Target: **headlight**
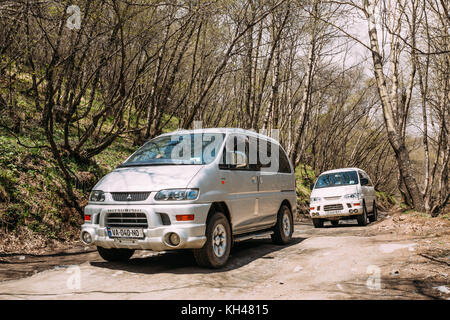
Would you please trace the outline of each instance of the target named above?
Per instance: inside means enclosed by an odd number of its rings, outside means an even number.
[[[316,202],[321,201],[321,198],[319,197],[311,197],[310,200],[310,202]]]
[[[195,200],[198,198],[199,190],[197,189],[168,189],[166,190],[162,190],[157,193],[155,197],[155,200],[160,201],[168,201],[189,200]]]
[[[351,199],[360,199],[360,194],[358,193],[351,193],[353,194],[348,194],[344,196],[344,198]]]
[[[99,190],[93,190],[90,195],[89,200],[95,202],[101,202],[105,201],[105,195],[103,191]]]

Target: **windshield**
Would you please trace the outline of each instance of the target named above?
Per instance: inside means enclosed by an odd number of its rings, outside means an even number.
[[[354,185],[358,184],[358,177],[356,171],[347,171],[343,172],[338,172],[326,174],[321,175],[318,179],[316,183],[314,188],[319,188],[334,187],[346,185]]]
[[[224,134],[218,133],[211,133],[205,134],[200,133],[196,134],[177,134],[158,137],[147,142],[140,148],[126,161],[118,167],[157,165],[199,165],[211,163],[215,158],[224,139]]]

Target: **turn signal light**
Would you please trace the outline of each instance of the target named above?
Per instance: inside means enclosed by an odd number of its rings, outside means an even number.
[[[310,207],[310,210],[314,210],[314,207]]]
[[[194,215],[192,214],[190,215],[176,215],[176,220],[179,221],[189,221],[194,220]]]

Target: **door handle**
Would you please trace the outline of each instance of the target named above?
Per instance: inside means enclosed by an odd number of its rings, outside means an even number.
[[[252,176],[251,179],[254,184],[258,183],[258,177],[256,176]]]

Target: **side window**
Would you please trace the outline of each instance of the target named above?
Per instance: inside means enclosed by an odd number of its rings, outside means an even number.
[[[291,169],[289,161],[285,153],[282,149],[280,145],[279,147],[279,168],[278,172],[283,173],[291,173]]]
[[[368,182],[367,186],[368,186],[372,187],[373,185],[373,184],[370,178],[367,174],[364,173],[365,178],[369,181]]]
[[[250,145],[249,143],[249,139],[247,136],[240,135],[234,136],[229,137],[224,147],[221,163],[219,165],[219,169],[230,170],[257,170],[257,164],[249,164],[245,167],[241,167],[237,168],[236,165],[231,164],[231,159],[227,158],[227,152],[234,152],[238,151],[240,152],[244,152],[247,158],[247,162],[250,159],[249,154]],[[230,156],[228,153],[228,157]]]
[[[363,176],[361,171],[358,171],[359,181],[362,186],[361,180],[364,179],[364,176]]]
[[[360,171],[358,172],[359,176],[361,182],[361,179],[365,179],[367,180],[367,184],[364,185],[367,186],[373,186],[373,185],[369,177],[366,173]]]
[[[258,139],[258,164],[260,168],[271,168],[272,164],[271,162],[272,152],[272,148],[278,148],[277,153],[278,151],[278,172],[283,173],[291,173],[291,169],[289,161],[285,153],[280,146],[273,144],[269,141],[262,139]]]
[[[269,168],[271,165],[270,159],[271,155],[271,150],[272,146],[270,142],[266,140],[262,139],[258,139],[257,158],[257,162],[259,167],[262,168]]]

